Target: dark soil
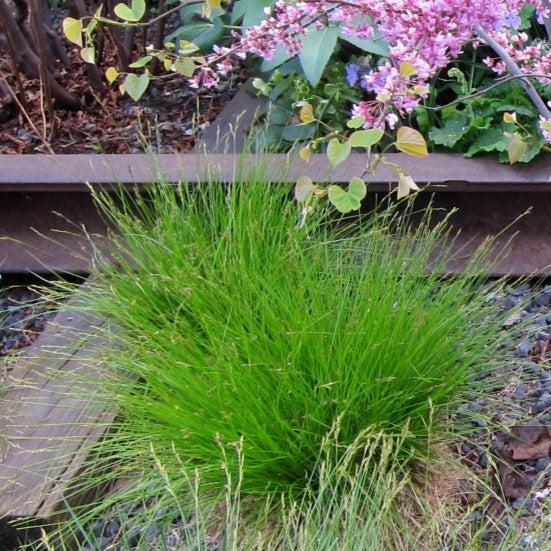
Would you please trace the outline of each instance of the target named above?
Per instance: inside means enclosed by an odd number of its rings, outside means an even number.
[[[183,153],[191,150],[200,131],[216,117],[246,78],[246,72],[230,76],[215,90],[193,90],[188,86],[186,78],[176,74],[151,83],[147,92],[139,102],[135,102],[127,95],[122,96],[116,83],[109,87],[106,82],[107,92],[100,97],[89,84],[84,63],[76,50],[67,46],[72,66],[61,70],[58,79],[68,91],[81,99],[83,106],[81,110],[73,111],[58,109],[49,110],[45,103],[40,82],[22,77],[20,84],[4,53],[0,48],[0,70],[7,80],[11,89],[23,105],[0,99],[0,154],[54,153],[58,154],[95,153]],[[101,71],[110,65],[117,65],[116,54],[112,45],[106,43]],[[136,43],[136,60],[143,54],[143,44]],[[56,18],[61,25],[62,14]]]

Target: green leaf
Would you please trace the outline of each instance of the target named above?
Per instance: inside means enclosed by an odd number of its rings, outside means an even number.
[[[503,151],[507,151],[507,140],[502,130],[492,127],[483,131],[472,144],[465,154],[466,157],[471,157],[481,152]]]
[[[242,19],[242,23],[241,25],[244,30],[252,26],[259,24],[266,16],[264,12],[264,7],[270,7],[274,4],[274,0],[237,0],[233,6],[231,20],[233,25]]]
[[[87,63],[94,64],[95,62],[95,51],[93,47],[85,47],[80,50],[80,55],[83,60]]]
[[[442,145],[449,148],[453,147],[465,134],[469,130],[468,117],[466,114],[458,112],[456,117],[444,121],[442,128],[433,128],[428,135],[429,139],[436,145]]]
[[[329,160],[333,167],[335,167],[342,162],[346,160],[349,155],[351,151],[351,147],[348,142],[342,143],[336,138],[330,139],[327,149],[327,156]]]
[[[298,180],[295,187],[295,193],[294,191],[295,199],[299,202],[304,202],[310,198],[315,190],[315,186],[310,178],[306,176],[301,176]]]
[[[314,126],[298,125],[289,125],[284,128],[282,135],[283,139],[289,142],[301,142],[313,137],[315,130]]]
[[[365,182],[361,178],[355,177],[350,180],[348,188],[348,192],[361,201],[365,197],[367,192],[367,188]]]
[[[384,134],[383,130],[376,128],[372,128],[367,130],[359,130],[352,133],[349,139],[349,142],[352,147],[357,147],[368,148],[376,144],[380,141]]]
[[[200,50],[205,51],[210,50],[211,47],[221,39],[224,33],[224,23],[220,17],[216,17],[211,21],[201,21],[195,22],[181,26],[165,38],[165,41],[174,41],[185,40],[194,43]]]
[[[129,65],[130,68],[141,68],[146,66],[153,58],[153,57],[148,55],[141,58]]]
[[[269,61],[263,60],[260,66],[260,72],[267,73],[272,71],[286,62],[294,56],[289,55],[287,51],[282,47],[278,46],[275,52],[273,61]]]
[[[147,89],[150,81],[149,74],[145,73],[139,76],[133,73],[128,73],[124,81],[124,89],[128,94],[134,101],[138,101],[143,95]]]
[[[82,37],[82,31],[83,29],[82,20],[68,17],[63,20],[63,31],[66,38],[71,42],[81,47],[83,46]]]
[[[344,214],[359,209],[361,205],[360,200],[354,195],[346,191],[341,187],[337,185],[333,185],[328,188],[328,197],[330,202],[336,207],[338,211]]]
[[[317,86],[328,62],[334,51],[340,31],[339,27],[334,26],[330,26],[321,30],[311,27],[302,40],[302,48],[299,57],[305,76],[313,87]]]
[[[132,0],[131,5],[129,6],[123,3],[117,4],[114,8],[114,12],[120,19],[133,22],[140,21],[145,13],[146,7],[145,0]]]
[[[355,27],[366,24],[366,23],[370,25],[374,28],[374,34],[372,39],[360,39],[353,35],[351,36],[345,35],[341,33],[340,37],[347,42],[357,47],[366,52],[372,53],[376,55],[386,57],[389,53],[389,46],[387,41],[382,36],[378,29],[373,22],[368,16],[357,18],[354,23]]]
[[[118,78],[119,74],[118,70],[114,67],[108,67],[105,73],[106,78],[109,83],[110,84],[111,84]]]
[[[357,129],[361,127],[365,122],[365,117],[361,115],[360,115],[353,117],[349,120],[346,122],[348,128],[353,129]]]
[[[510,164],[513,164],[520,161],[523,156],[528,152],[528,146],[522,137],[518,132],[510,134],[506,133],[505,136],[507,139],[507,149],[508,157]]]
[[[172,66],[172,70],[187,77],[191,77],[195,70],[195,64],[193,60],[189,58],[179,58]]]
[[[417,125],[422,132],[425,133],[429,131],[430,125],[430,120],[427,108],[422,107],[418,107],[414,112]]]

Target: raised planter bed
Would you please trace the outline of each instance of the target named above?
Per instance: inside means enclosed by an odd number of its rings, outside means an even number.
[[[242,90],[230,102],[204,135],[204,152],[178,155],[41,155],[0,157],[0,192],[4,208],[0,226],[0,259],[2,272],[34,271],[87,272],[91,253],[79,234],[84,227],[88,233],[105,233],[105,225],[94,209],[88,185],[107,189],[115,184],[139,186],[156,180],[202,182],[209,174],[223,182],[231,182],[239,165],[245,168],[258,165],[258,156],[239,154],[245,135],[260,101]],[[509,255],[500,265],[495,274],[543,274],[551,263],[551,182],[551,156],[542,157],[527,166],[506,166],[491,158],[468,159],[455,154],[433,154],[427,159],[418,159],[399,154],[390,154],[388,159],[403,166],[425,190],[433,192],[435,206],[446,210],[459,209],[453,218],[454,226],[462,232],[457,246],[464,247],[462,254],[466,256],[479,241],[488,235],[498,233],[527,211],[532,211],[502,234],[501,242],[505,242],[516,233]],[[352,154],[344,164],[333,169],[324,155],[313,155],[308,165],[299,159],[292,159],[284,154],[264,155],[270,182],[292,182],[302,175],[308,175],[316,182],[345,183],[362,173],[365,161],[363,154]],[[376,173],[365,177],[371,199],[391,189],[394,175],[382,166]],[[425,192],[417,198],[421,207],[432,195]]]

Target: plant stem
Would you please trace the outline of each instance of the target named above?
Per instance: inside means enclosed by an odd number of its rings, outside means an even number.
[[[548,75],[536,73],[524,73],[516,77],[511,75],[500,79],[496,82],[486,87],[485,88],[467,96],[460,97],[444,105],[435,107],[429,106],[424,106],[424,108],[430,111],[439,111],[445,108],[480,97],[493,89],[513,80],[531,78],[547,78],[551,81],[551,75]]]
[[[531,82],[525,79],[521,69],[504,48],[498,44],[496,40],[491,37],[486,31],[479,26],[475,29],[477,34],[487,45],[493,49],[498,56],[502,59],[510,73],[514,76],[519,78],[521,84],[541,115],[546,119],[551,119],[551,112]]]

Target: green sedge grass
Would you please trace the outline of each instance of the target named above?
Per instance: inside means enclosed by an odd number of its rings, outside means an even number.
[[[499,344],[498,331],[501,321],[489,296],[502,282],[487,283],[489,245],[483,246],[456,278],[443,278],[453,254],[451,249],[437,245],[451,234],[446,223],[431,224],[429,208],[415,231],[410,229],[407,216],[390,207],[349,219],[337,220],[323,209],[309,216],[303,228],[297,228],[298,211],[286,186],[265,184],[260,173],[227,186],[209,182],[201,186],[156,184],[144,194],[95,195],[99,205],[114,228],[109,256],[97,256],[90,284],[70,290],[80,296],[79,307],[106,321],[97,329],[105,338],[102,373],[98,380],[102,400],[119,413],[113,428],[97,446],[98,457],[90,465],[82,488],[135,474],[138,486],[98,505],[99,509],[116,505],[117,500],[161,498],[170,480],[169,497],[174,503],[188,494],[190,471],[201,481],[201,502],[218,502],[230,480],[239,480],[239,494],[249,505],[256,500],[277,509],[299,502],[306,511],[320,490],[319,472],[323,465],[341,465],[344,457],[351,470],[362,460],[361,452],[349,453],[360,435],[374,435],[368,442],[376,460],[384,457],[383,441],[394,441],[391,476],[404,476],[434,455],[435,444],[448,436],[447,409],[481,390],[477,375],[492,369]],[[363,487],[376,488],[376,468],[362,472]],[[323,456],[324,444],[338,425],[338,445],[329,446],[330,456]],[[153,468],[152,451],[159,467]],[[188,512],[193,504],[181,505]]]

